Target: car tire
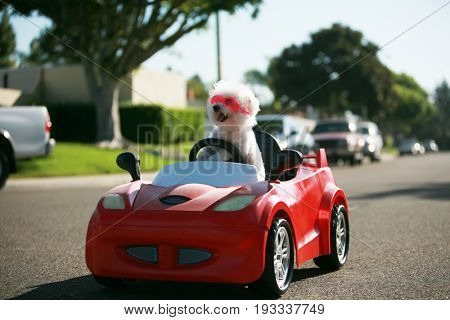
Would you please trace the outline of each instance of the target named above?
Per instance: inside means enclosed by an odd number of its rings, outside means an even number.
[[[293,277],[295,257],[294,247],[294,243],[291,226],[285,219],[280,218],[274,220],[271,226],[266,244],[265,267],[263,274],[260,280],[262,289],[265,289],[271,293],[281,297],[288,289]]]
[[[378,162],[382,159],[381,158],[380,154],[372,153],[370,156],[371,163],[372,162]]]
[[[0,188],[1,190],[4,186],[9,175],[10,170],[9,163],[7,155],[4,151],[5,150],[0,149]]]
[[[337,270],[344,266],[347,261],[349,249],[350,236],[349,229],[349,223],[346,208],[342,205],[336,205],[333,207],[330,225],[330,245],[331,251],[330,255],[321,256],[314,259],[314,263],[319,267],[326,270]],[[345,236],[344,240],[341,239]]]
[[[353,156],[349,158],[350,162],[350,165],[353,166],[361,164],[362,161],[355,156]]]
[[[115,289],[121,289],[127,287],[127,283],[120,278],[105,277],[101,276],[93,275],[94,278],[96,282],[105,287]]]

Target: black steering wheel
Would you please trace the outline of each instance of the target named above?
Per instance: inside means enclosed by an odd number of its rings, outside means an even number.
[[[246,164],[244,158],[238,148],[233,144],[225,140],[217,138],[207,138],[202,140],[201,140],[194,145],[190,151],[189,156],[189,161],[198,161],[197,155],[200,150],[206,147],[214,147],[223,149],[232,155],[231,162]]]

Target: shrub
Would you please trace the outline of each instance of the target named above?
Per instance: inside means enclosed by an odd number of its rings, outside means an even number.
[[[96,133],[96,118],[94,106],[87,104],[65,104],[63,105],[48,105],[47,107],[52,123],[52,127],[51,136],[58,141],[68,141],[89,143],[95,141]]]
[[[138,105],[122,104],[119,109],[122,133],[125,138],[133,142],[158,143],[172,143],[197,140],[202,138],[204,134],[204,123],[205,113],[203,109],[197,109],[165,108],[159,105],[142,104]],[[95,110],[92,105],[82,104],[51,105],[47,106],[53,123],[52,136],[58,141],[89,142],[94,142],[96,134],[96,119]]]

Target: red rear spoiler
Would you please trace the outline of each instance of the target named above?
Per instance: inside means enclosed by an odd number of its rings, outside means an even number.
[[[303,155],[303,158],[306,159],[314,159],[316,160],[316,164],[318,168],[327,167],[328,165],[325,149],[321,148],[320,148],[317,153],[318,154],[312,155]]]

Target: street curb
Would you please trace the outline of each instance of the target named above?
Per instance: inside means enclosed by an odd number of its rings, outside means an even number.
[[[4,189],[6,191],[16,190],[18,189],[22,190],[27,189],[31,190],[54,189],[79,189],[96,187],[108,189],[131,181],[129,174],[123,174],[111,174],[101,175],[79,176],[49,177],[25,178],[14,178],[8,180]],[[151,172],[142,174],[144,180],[150,180],[154,178],[156,172]]]

